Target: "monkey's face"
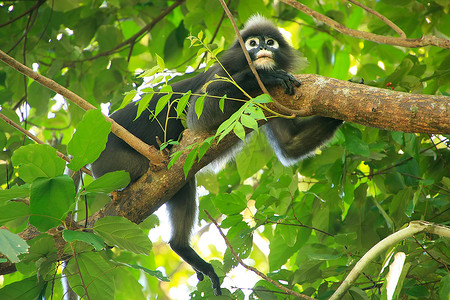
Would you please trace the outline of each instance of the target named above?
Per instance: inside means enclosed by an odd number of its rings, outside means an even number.
[[[275,68],[276,64],[275,60],[276,54],[279,49],[279,43],[274,39],[270,37],[264,36],[253,36],[245,39],[245,45],[248,52],[254,64],[257,69],[262,69],[271,70]]]

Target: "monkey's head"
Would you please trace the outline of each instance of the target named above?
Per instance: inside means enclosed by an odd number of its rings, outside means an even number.
[[[297,56],[294,51],[295,51],[287,42],[277,27],[269,20],[259,15],[255,15],[248,20],[244,28],[241,32],[241,35],[245,43],[245,46],[255,66],[255,68],[268,70],[281,69],[289,71],[295,66]],[[240,47],[239,43],[237,43],[232,47]]]

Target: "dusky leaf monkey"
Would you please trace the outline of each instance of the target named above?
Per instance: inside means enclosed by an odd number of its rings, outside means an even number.
[[[192,94],[207,94],[202,113],[199,118],[194,109],[198,96],[191,96],[186,113],[188,129],[195,131],[214,131],[226,120],[243,105],[242,101],[225,100],[223,112],[219,104],[220,98],[226,94],[228,98],[248,100],[240,89],[230,82],[215,80],[217,75],[224,77],[231,75],[237,85],[251,95],[261,94],[262,92],[249,66],[239,43],[235,41],[232,45],[220,58],[221,65],[215,64],[205,72],[171,85],[174,93],[170,101],[178,100],[182,94],[192,90]],[[288,43],[275,25],[266,19],[258,15],[249,19],[241,33],[245,46],[262,81],[266,87],[282,86],[287,94],[294,94],[294,88],[301,85],[289,72],[295,67],[298,55]],[[283,164],[290,165],[311,154],[333,136],[343,121],[325,117],[314,116],[291,119],[272,118],[263,128],[275,153]],[[167,206],[172,227],[172,235],[169,243],[172,249],[182,258],[193,267],[199,280],[203,280],[205,275],[209,277],[216,295],[221,295],[219,279],[212,266],[200,257],[190,246],[190,237],[197,213],[195,178],[190,180],[167,202]],[[177,140],[184,129],[183,125],[172,105],[168,113],[168,106],[154,119],[152,113],[160,96],[155,94],[148,107],[135,121],[138,106],[132,103],[110,115],[113,119],[147,144],[158,147],[158,139]],[[149,160],[137,152],[122,140],[111,133],[105,149],[100,156],[92,165],[92,170],[95,177],[99,177],[108,172],[124,170],[130,173],[131,182],[135,181],[148,170]],[[165,131],[159,124],[165,124],[167,120]]]

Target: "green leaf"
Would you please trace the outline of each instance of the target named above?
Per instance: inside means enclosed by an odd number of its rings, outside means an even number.
[[[138,105],[138,109],[136,114],[135,121],[142,113],[142,112],[146,110],[155,93],[152,89],[151,91],[148,91],[140,100],[136,102],[136,105]]]
[[[154,75],[158,72],[164,71],[158,66],[158,65],[153,67],[149,70],[147,70],[142,73],[138,76],[140,78],[145,77],[149,77]]]
[[[259,129],[257,121],[252,117],[248,115],[244,114],[241,117],[241,121],[244,126],[252,129],[258,132],[258,128]]]
[[[360,130],[352,126],[346,126],[343,132],[345,136],[345,148],[351,153],[362,156],[367,157],[371,154],[370,153],[369,145],[362,140]]]
[[[0,224],[4,224],[11,221],[15,220],[15,219],[27,217],[30,215],[30,207],[24,203],[22,202],[10,202],[0,207]]]
[[[17,270],[23,274],[36,274],[36,267],[39,268],[39,274],[43,279],[48,280],[52,280],[56,271],[57,251],[55,245],[55,241],[51,235],[43,233],[38,236],[28,241],[30,247],[25,255],[21,255],[21,260],[16,266]]]
[[[240,122],[236,122],[234,127],[233,130],[236,135],[237,136],[243,141],[245,141],[245,130]]]
[[[151,270],[147,268],[134,264],[123,264],[138,270],[143,270],[143,271],[151,276],[155,277],[162,281],[169,282],[170,282],[170,280],[162,274],[162,272],[158,270]]]
[[[173,94],[165,94],[167,95],[163,95],[160,99],[158,99],[154,113],[155,118],[157,116],[158,116],[161,111],[165,108],[169,101],[172,95]]]
[[[121,31],[116,27],[118,26],[111,25],[107,24],[109,25],[102,25],[98,27],[97,34],[97,39],[99,46],[101,52],[107,51],[112,49],[123,40],[123,36]]]
[[[443,277],[440,283],[439,290],[439,296],[441,300],[447,300],[450,295],[450,275],[447,275]]]
[[[199,119],[203,111],[204,104],[205,98],[207,94],[206,94],[199,97],[198,98],[195,102],[195,111],[197,115],[197,116]]]
[[[262,94],[252,99],[252,102],[260,104],[270,103],[273,102],[273,101],[269,95],[265,94]]]
[[[7,285],[0,289],[0,299],[19,300],[38,299],[39,296],[46,287],[46,282],[38,277],[39,276],[34,275],[34,276],[11,283]]]
[[[39,178],[51,178],[63,174],[65,167],[65,161],[56,155],[56,150],[48,145],[34,144],[32,145],[23,146],[16,150],[11,158],[14,165],[19,167],[19,177],[26,182],[30,183]]]
[[[165,69],[165,64],[163,59],[157,54],[156,55],[157,61],[158,67],[159,65],[160,70],[164,71]]]
[[[126,93],[125,92],[125,96],[119,108],[117,109],[122,109],[124,107],[128,104],[131,103],[135,96],[137,95],[138,91],[136,90],[132,90]]]
[[[237,154],[235,159],[238,172],[242,181],[250,177],[260,170],[265,167],[265,166],[273,156],[273,152],[271,148],[272,147],[268,147],[267,140],[264,134],[255,134],[248,138],[248,136],[244,147],[241,152]]]
[[[96,299],[101,300],[114,299],[115,285],[114,278],[112,270],[114,269],[113,265],[108,261],[98,252],[85,252],[77,254],[76,259],[72,258],[67,264],[66,268],[64,269],[64,273],[67,277],[70,287],[80,296],[84,296],[88,294],[90,299]]]
[[[173,166],[183,153],[183,151],[178,151],[176,152],[171,154],[171,159],[168,165],[168,169],[169,169]]]
[[[182,115],[186,107],[191,95],[191,91],[189,91],[186,93],[179,99],[176,107],[177,117],[178,118]]]
[[[222,193],[212,198],[212,200],[214,204],[223,214],[230,215],[237,214],[241,212],[245,209],[247,208],[247,202],[244,196],[236,193],[229,193],[231,194]]]
[[[198,154],[198,160],[200,161],[203,156],[212,145],[212,141],[213,142],[215,137],[213,136],[210,137],[204,140],[202,144],[199,149]]]
[[[96,251],[99,251],[105,248],[105,242],[102,237],[98,236],[93,233],[80,231],[64,230],[63,233],[63,237],[65,241],[70,242],[77,241],[81,241],[91,245],[95,248]]]
[[[226,98],[227,98],[226,94],[220,98],[219,103],[219,107],[222,112],[224,112],[224,107]]]
[[[138,254],[147,254],[150,252],[152,245],[147,235],[143,232],[139,226],[122,217],[105,217],[97,221],[94,226],[94,232],[102,237],[108,244],[117,246],[122,249]]]
[[[16,234],[10,232],[9,230],[0,228],[0,253],[4,254],[12,263],[16,263],[20,261],[18,255],[22,254],[27,252],[29,245],[20,237]]]
[[[62,175],[54,178],[44,178],[34,181],[31,187],[30,200],[30,223],[40,231],[46,231],[62,223],[67,213],[71,206],[75,201],[75,187],[72,178],[66,175]]]
[[[100,109],[96,109],[94,110],[88,110],[79,124],[78,124],[77,129],[67,147],[68,152],[73,156],[72,161],[67,165],[70,169],[77,171],[82,167],[87,164],[94,162],[105,148],[109,133],[111,129],[111,123],[106,121]]]
[[[2,190],[0,190],[0,206],[6,203],[10,200],[29,197],[30,191],[30,184],[24,184],[19,186],[15,185],[8,189]]]
[[[195,147],[195,148],[191,150],[187,156],[183,167],[185,178],[186,178],[191,168],[195,162],[197,158],[198,152],[198,147]]]
[[[85,187],[86,192],[97,193],[109,193],[115,190],[118,190],[124,188],[128,185],[130,181],[130,176],[128,172],[122,171],[117,171],[113,172],[107,173],[106,174],[95,180]]]
[[[308,259],[315,260],[326,260],[324,261],[333,260],[342,257],[342,253],[340,253],[336,250],[328,247],[326,245],[315,243],[316,244],[307,245],[303,247],[302,246],[302,251],[307,258],[308,256]]]

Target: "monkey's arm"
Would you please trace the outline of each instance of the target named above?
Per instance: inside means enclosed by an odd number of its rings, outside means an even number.
[[[290,165],[309,155],[312,155],[316,149],[320,147],[330,140],[343,121],[331,118],[315,116],[309,117],[302,117],[291,119],[276,118],[272,120],[264,126],[265,132],[271,145],[281,162],[285,165]]]
[[[262,93],[257,81],[250,69],[246,69],[231,76],[236,84],[226,81],[216,80],[208,85],[206,91],[209,96],[205,98],[202,114],[198,117],[196,111],[192,109],[188,110],[187,119],[188,128],[199,131],[212,131],[218,128],[220,124],[227,119],[242,106],[244,102],[249,100],[242,91],[243,90],[248,94],[254,96]],[[266,87],[277,86],[282,86],[287,94],[294,94],[294,86],[299,87],[300,83],[292,74],[280,69],[275,70],[258,70],[261,80]],[[223,112],[219,104],[220,98],[226,94],[227,98],[225,102]],[[191,101],[190,105],[195,107],[198,97],[193,97]],[[220,75],[226,77],[222,73]]]

